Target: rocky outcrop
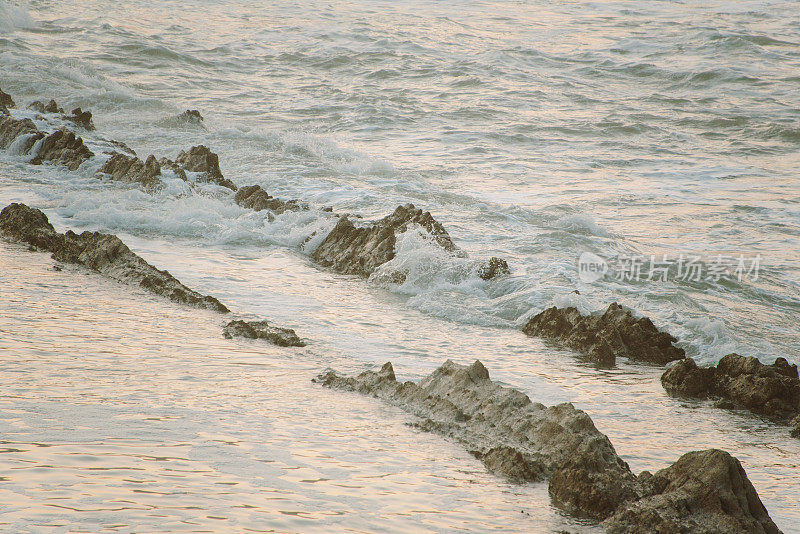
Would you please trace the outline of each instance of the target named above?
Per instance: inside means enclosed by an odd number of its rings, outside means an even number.
[[[757,414],[764,415],[777,421],[788,422],[797,416],[800,424],[800,382],[797,365],[791,365],[783,358],[777,358],[772,365],[766,365],[753,357],[746,357],[733,353],[722,358],[715,367],[700,368],[693,359],[687,359],[672,366],[662,375],[661,382],[666,391],[673,395],[701,398],[711,397],[721,399],[721,406],[743,408]]]
[[[0,89],[0,107],[7,108],[12,108],[16,107],[15,103],[11,96]]]
[[[379,266],[393,258],[395,254],[396,235],[406,231],[412,223],[418,225],[428,232],[433,240],[449,253],[458,251],[443,226],[434,219],[431,214],[415,208],[411,203],[397,208],[391,215],[365,226],[355,226],[347,216],[342,216],[334,228],[312,254],[311,259],[323,266],[331,268],[339,273],[356,275],[367,277]]]
[[[257,211],[267,210],[275,215],[279,215],[287,211],[298,211],[302,209],[308,209],[307,205],[297,200],[283,201],[271,196],[258,185],[240,187],[234,198],[236,203],[245,208]]]
[[[775,534],[780,532],[770,517],[739,461],[726,452],[715,449],[687,453],[669,467],[659,471],[654,476],[644,471],[639,477],[646,495],[637,501],[626,505],[603,524],[608,532],[616,534],[665,534],[678,533],[719,534],[758,533]]]
[[[56,113],[63,114],[64,112],[63,108],[60,108],[56,102],[56,101],[51,99],[47,105],[42,102],[37,100],[31,103],[28,108],[41,113]]]
[[[205,128],[204,123],[204,119],[198,110],[185,110],[184,112],[176,116],[169,117],[159,120],[156,124],[161,127],[170,128],[195,127]]]
[[[237,186],[231,181],[225,178],[220,169],[218,156],[207,147],[203,145],[199,145],[191,148],[189,151],[181,151],[175,161],[187,171],[201,173],[201,176],[204,180],[212,182],[235,191],[237,190]]]
[[[159,161],[160,167],[170,169],[174,174],[186,182],[187,178],[186,173],[183,168],[174,161],[169,159],[163,156]]]
[[[65,115],[64,118],[68,120],[85,129],[90,131],[95,129],[92,119],[92,113],[89,111],[84,111],[80,108],[76,108],[72,110],[71,115]]]
[[[272,326],[266,321],[252,321],[248,322],[241,320],[235,320],[228,323],[223,330],[223,336],[228,339],[235,337],[241,337],[251,339],[263,339],[271,342],[278,346],[287,347],[289,346],[302,347],[306,345],[296,334],[293,329],[276,327]]]
[[[617,357],[625,357],[631,360],[649,362],[662,365],[685,357],[684,350],[674,346],[677,339],[665,332],[659,331],[647,317],[635,319],[630,311],[624,309],[616,303],[612,303],[602,315],[596,314],[584,316],[574,307],[560,308],[552,307],[531,318],[523,328],[524,334],[552,340],[566,347],[577,351],[590,360],[604,366],[614,366]]]
[[[478,275],[484,280],[490,280],[498,276],[510,274],[510,268],[505,260],[495,257],[491,257],[488,261],[479,268]]]
[[[154,156],[150,155],[145,162],[134,156],[129,156],[119,153],[114,153],[99,170],[98,172],[108,175],[112,180],[139,183],[149,190],[151,190],[160,183],[161,173],[161,166]]]
[[[613,532],[725,532],[778,532],[739,462],[723,451],[712,450],[688,453],[671,466],[653,475],[647,472],[635,477],[627,465],[616,453],[608,438],[597,430],[588,415],[567,403],[549,407],[533,402],[521,392],[501,386],[491,380],[485,367],[478,360],[469,367],[449,361],[418,383],[397,381],[391,364],[387,363],[378,371],[366,371],[355,377],[343,377],[330,369],[313,380],[326,387],[374,396],[399,407],[420,418],[416,426],[454,439],[483,461],[488,470],[515,482],[549,479],[549,492],[554,504],[571,514],[597,521]]]
[[[79,235],[69,231],[64,234],[57,233],[42,211],[17,203],[12,203],[0,212],[0,232],[6,237],[52,253],[54,259],[62,262],[80,264],[121,282],[139,286],[153,293],[164,296],[176,302],[225,313],[229,310],[215,298],[202,295],[186,287],[165,270],[158,270],[133,252],[117,236],[95,232],[84,232]]]
[[[78,169],[82,163],[94,155],[84,144],[82,138],[76,136],[72,131],[62,128],[46,136],[42,141],[41,147],[36,155],[30,162],[35,165],[46,162],[63,165],[73,171]]]
[[[27,136],[25,144],[21,149],[21,154],[28,154],[37,140],[44,138],[44,134],[39,131],[30,119],[25,119],[17,120],[8,115],[0,116],[0,148],[8,148],[11,143],[20,136]]]

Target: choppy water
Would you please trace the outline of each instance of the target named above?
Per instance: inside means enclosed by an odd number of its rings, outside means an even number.
[[[316,389],[306,381],[326,365],[349,371],[391,359],[402,377],[417,378],[447,359],[484,361],[491,373],[548,404],[569,399],[588,411],[635,470],[661,468],[688,450],[717,446],[740,457],[776,522],[786,531],[800,531],[798,445],[781,429],[745,416],[666,398],[658,383],[659,369],[623,365],[610,373],[580,366],[571,354],[551,350],[514,329],[545,306],[571,304],[590,312],[616,300],[652,318],[679,338],[689,354],[708,364],[729,352],[800,362],[800,179],[800,6],[783,2],[378,2],[270,4],[262,2],[76,2],[31,1],[27,7],[0,6],[0,86],[21,104],[53,96],[66,108],[92,109],[99,135],[125,141],[141,154],[171,155],[202,141],[220,154],[223,173],[239,184],[259,183],[276,196],[376,217],[407,201],[430,210],[471,257],[498,255],[510,261],[512,277],[488,283],[463,274],[463,266],[408,238],[402,241],[397,259],[413,273],[401,287],[337,277],[313,267],[300,245],[307,236],[332,224],[324,213],[286,214],[272,222],[232,204],[229,193],[210,186],[192,192],[177,182],[154,195],[93,179],[96,161],[75,174],[53,167],[34,168],[13,154],[0,155],[0,200],[22,200],[45,210],[58,227],[118,232],[132,248],[194,288],[215,295],[236,310],[294,327],[313,343],[295,352],[220,340],[218,318],[164,303],[75,272],[49,273],[47,261],[3,244],[0,339],[4,382],[0,425],[10,450],[0,460],[11,510],[0,517],[15,530],[55,522],[91,530],[117,524],[121,530],[272,528],[283,531],[338,528],[408,530],[420,518],[428,529],[541,530],[564,527],[541,488],[503,486],[459,448],[404,427],[402,414],[370,401]],[[581,282],[575,261],[584,250],[606,256],[637,254],[762,255],[758,281]],[[202,110],[207,130],[172,127],[158,122],[189,107]]]

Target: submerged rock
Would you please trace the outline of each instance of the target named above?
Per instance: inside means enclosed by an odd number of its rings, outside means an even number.
[[[191,148],[189,151],[181,151],[176,160],[186,171],[202,173],[203,179],[209,181],[236,191],[237,187],[233,182],[225,178],[222,173],[219,166],[219,159],[217,154],[211,152],[209,148],[203,145],[199,145]]]
[[[343,274],[350,274],[367,277],[379,266],[395,257],[396,235],[405,231],[414,223],[425,230],[438,245],[448,252],[457,252],[456,248],[443,226],[435,220],[431,214],[416,208],[411,204],[397,207],[392,214],[366,226],[355,226],[347,216],[342,216],[334,228],[311,255],[312,260]]]
[[[94,130],[95,127],[92,121],[92,113],[89,111],[84,111],[80,108],[76,108],[72,110],[71,115],[65,115],[64,118],[82,127],[87,130]]]
[[[635,502],[627,504],[605,523],[606,530],[611,533],[683,533],[734,534],[746,532],[775,534],[780,532],[772,520],[739,461],[726,452],[715,449],[687,453],[671,466],[652,475],[644,471],[639,477],[647,491],[646,496]]]
[[[374,396],[408,411],[421,419],[417,427],[455,439],[485,463],[488,470],[517,483],[550,478],[549,492],[555,505],[576,516],[604,522],[603,526],[614,532],[692,533],[697,532],[778,532],[739,462],[724,451],[713,450],[687,453],[671,466],[653,475],[647,472],[635,477],[604,434],[597,430],[588,415],[567,403],[549,407],[533,402],[521,392],[501,386],[491,380],[485,367],[478,360],[469,367],[449,361],[418,383],[397,381],[391,364],[387,363],[378,371],[366,371],[355,377],[343,377],[330,369],[313,380],[326,387]]]
[[[112,180],[139,183],[148,189],[152,189],[160,183],[161,171],[160,163],[151,154],[144,163],[138,157],[125,155],[120,153],[114,153],[110,159],[99,169],[98,173],[102,173],[108,175]]]
[[[591,360],[601,365],[614,366],[617,357],[625,357],[631,360],[663,364],[686,357],[684,350],[672,345],[678,340],[666,332],[659,331],[648,318],[635,319],[630,311],[624,309],[616,303],[612,303],[602,315],[596,314],[584,316],[574,307],[560,308],[552,307],[531,318],[523,328],[524,334],[556,341],[565,346],[579,352]]]
[[[61,234],[56,232],[42,211],[21,204],[12,203],[0,212],[0,233],[9,238],[52,253],[54,259],[67,263],[81,264],[116,280],[141,287],[149,291],[166,297],[176,302],[220,312],[227,313],[228,309],[215,298],[202,295],[186,287],[165,270],[158,270],[133,252],[117,237],[113,235],[86,231],[79,235],[71,231]]]
[[[177,128],[190,126],[193,127],[200,127],[204,129],[204,119],[198,110],[185,110],[184,112],[176,116],[168,117],[160,120],[155,123],[159,126],[167,128]]]
[[[783,358],[777,358],[772,365],[766,365],[753,357],[746,357],[733,353],[722,358],[715,367],[701,368],[690,358],[671,366],[661,377],[662,386],[671,394],[700,398],[716,397],[728,402],[731,407],[740,407],[776,420],[786,422],[800,414],[800,382],[796,365],[791,365]]]
[[[285,347],[290,346],[302,347],[306,345],[296,334],[293,329],[274,327],[269,325],[268,321],[254,321],[246,322],[242,320],[235,320],[228,323],[223,330],[223,336],[228,339],[235,337],[242,337],[252,339],[265,339],[279,346]]]
[[[16,107],[15,103],[11,96],[0,89],[0,107],[7,108],[12,108]]]
[[[505,260],[495,257],[491,257],[490,260],[480,267],[478,274],[483,280],[490,280],[498,276],[510,274],[510,268]]]
[[[78,169],[82,163],[94,155],[84,144],[82,138],[76,136],[72,131],[62,128],[45,137],[37,154],[30,162],[35,165],[50,162],[63,165],[73,171]]]
[[[258,185],[240,187],[234,198],[236,203],[245,208],[257,211],[268,210],[274,214],[279,215],[287,211],[297,211],[303,209],[308,209],[308,206],[297,200],[283,201],[271,196]]]
[[[51,99],[48,104],[44,104],[44,103],[38,100],[31,103],[28,108],[41,113],[58,113],[63,114],[64,110],[57,105],[56,101]]]
[[[159,161],[160,166],[163,168],[169,168],[174,174],[186,182],[187,176],[183,168],[176,162],[165,157],[162,157]]]

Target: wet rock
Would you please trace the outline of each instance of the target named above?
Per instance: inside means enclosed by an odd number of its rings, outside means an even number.
[[[115,140],[107,140],[108,143],[117,148],[127,155],[137,156],[136,152],[126,144],[123,142]]]
[[[397,382],[391,363],[385,364],[379,372],[367,371],[355,377],[343,377],[331,370],[318,376],[315,381],[327,387],[358,392],[374,396],[398,406],[422,419],[419,428],[441,434],[456,440],[484,462],[488,469],[515,482],[545,479],[569,466],[590,468],[597,476],[585,480],[581,490],[610,495],[607,499],[612,500],[636,496],[636,479],[626,464],[616,453],[608,438],[596,429],[588,415],[567,403],[551,407],[531,402],[527,396],[516,390],[503,387],[491,380],[485,367],[478,360],[470,366],[457,365],[449,360],[418,384]],[[579,508],[580,496],[571,489],[553,485],[551,480],[551,493],[559,506],[585,516],[597,518],[599,514]]]
[[[0,116],[0,148],[8,148],[14,140],[23,135],[28,135],[25,145],[21,150],[21,154],[28,154],[37,140],[42,139],[44,136],[30,119],[24,119],[18,120],[6,115],[7,116]]]
[[[72,131],[65,129],[60,129],[45,137],[42,142],[41,146],[38,153],[30,162],[35,165],[47,162],[63,165],[72,170],[77,170],[82,163],[94,155],[84,144],[82,139],[76,136]]]
[[[627,504],[614,514],[604,525],[609,533],[705,533],[709,534],[760,533],[779,533],[780,531],[771,519],[739,461],[724,451],[713,449],[687,453],[671,466],[648,477],[647,484],[650,494],[637,501]]]
[[[38,100],[31,103],[28,108],[41,113],[58,113],[63,114],[64,110],[57,105],[56,101],[51,99],[48,104],[44,104],[44,103]]]
[[[204,129],[204,119],[198,110],[185,110],[184,112],[176,116],[166,118],[159,120],[156,124],[161,127],[168,128],[195,127],[199,127]]]
[[[506,275],[510,274],[510,268],[505,260],[495,257],[491,257],[490,260],[480,267],[478,274],[483,280],[489,280],[501,275]]]
[[[311,256],[312,260],[343,274],[350,274],[368,277],[377,267],[395,257],[396,235],[405,231],[414,223],[427,231],[433,240],[448,252],[456,252],[456,248],[443,226],[434,219],[430,213],[417,209],[411,203],[399,207],[390,215],[376,222],[363,226],[355,226],[346,215],[341,217],[337,224]]]
[[[291,346],[302,347],[306,345],[296,334],[293,329],[274,327],[269,325],[268,321],[254,321],[246,322],[242,320],[235,320],[228,323],[223,330],[223,336],[228,339],[235,337],[242,337],[252,339],[262,339],[267,340],[279,346],[286,347]]]
[[[521,392],[501,386],[491,380],[485,367],[478,360],[469,367],[449,361],[418,383],[397,381],[391,362],[384,364],[379,371],[366,371],[355,377],[344,377],[330,369],[312,380],[326,387],[375,396],[420,418],[417,428],[444,435],[461,443],[486,465],[487,469],[514,482],[524,482],[550,478],[549,492],[554,504],[569,513],[596,521],[606,520],[603,526],[613,532],[667,533],[722,532],[778,532],[738,460],[723,451],[713,450],[688,453],[672,465],[653,475],[646,471],[636,478],[626,464],[616,453],[608,438],[597,430],[588,415],[567,403],[549,407],[533,402]]]
[[[274,214],[279,215],[287,211],[297,211],[303,209],[308,209],[308,206],[297,200],[283,201],[273,197],[257,185],[241,187],[237,192],[234,199],[236,203],[245,208],[252,209],[256,211],[268,210]]]
[[[83,265],[118,281],[138,286],[179,303],[226,313],[228,309],[215,298],[202,295],[186,287],[165,270],[158,270],[133,252],[117,236],[95,232],[84,232],[79,235],[69,230],[64,234],[57,234],[42,211],[21,204],[12,203],[0,212],[0,232],[6,237],[52,253],[53,258],[58,261]]]
[[[96,129],[92,121],[92,113],[89,111],[84,111],[80,108],[76,108],[72,110],[71,115],[65,115],[64,118],[68,120],[85,129],[90,131]]]
[[[666,371],[661,378],[662,386],[671,394],[702,398],[707,396],[722,399],[726,406],[743,408],[779,421],[787,422],[800,413],[800,382],[796,365],[791,365],[783,358],[779,358],[771,365],[762,364],[759,360],[753,357],[745,357],[734,353],[721,358],[716,367],[700,368],[691,360],[677,364]]]
[[[151,190],[160,183],[161,171],[160,165],[153,155],[150,155],[145,162],[134,156],[129,156],[119,153],[114,153],[110,159],[99,169],[98,173],[107,174],[112,180],[119,181],[139,183],[149,190]]]
[[[796,438],[800,438],[800,415],[799,415],[793,419],[790,423],[791,429],[791,436]]]
[[[0,107],[7,108],[12,108],[16,107],[15,103],[10,95],[6,93],[0,88]]]
[[[233,182],[225,178],[220,169],[218,156],[207,147],[203,145],[199,145],[191,148],[188,152],[182,151],[175,160],[187,171],[202,173],[203,179],[209,181],[236,191],[237,187]]]
[[[625,357],[631,360],[651,362],[662,365],[685,357],[684,350],[672,345],[678,340],[665,332],[659,331],[648,318],[635,319],[630,311],[624,309],[616,303],[612,303],[602,315],[596,314],[584,316],[574,307],[562,308],[551,307],[531,318],[523,328],[525,334],[555,341],[582,354],[589,359],[601,365],[611,366],[615,364],[616,357]]]
[[[167,168],[173,171],[174,174],[186,182],[187,178],[186,173],[183,168],[174,161],[169,159],[163,156],[159,161],[160,166],[163,168]]]

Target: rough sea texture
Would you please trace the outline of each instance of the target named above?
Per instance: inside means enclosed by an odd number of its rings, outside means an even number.
[[[51,165],[33,166],[12,150],[0,153],[0,205],[21,201],[45,211],[56,228],[116,233],[138,254],[199,292],[217,296],[235,311],[295,329],[310,345],[290,352],[251,341],[222,339],[220,318],[129,290],[72,266],[55,273],[47,256],[0,243],[0,431],[9,444],[0,458],[1,529],[37,532],[58,524],[89,530],[242,529],[291,531],[412,528],[526,531],[585,528],[559,516],[550,506],[544,486],[507,486],[454,444],[406,427],[401,412],[354,396],[315,388],[308,380],[329,365],[349,374],[391,359],[399,379],[418,379],[448,358],[464,364],[480,358],[496,377],[546,405],[569,400],[588,413],[635,471],[661,469],[686,451],[721,447],[740,459],[775,522],[786,532],[800,532],[799,443],[782,428],[748,414],[714,409],[708,403],[669,398],[659,385],[660,368],[619,362],[619,368],[601,371],[518,331],[532,315],[556,304],[595,312],[615,301],[651,318],[700,364],[711,364],[733,351],[770,363],[780,356],[800,364],[800,6],[791,2],[428,2],[269,3],[253,1],[35,1],[23,6],[0,4],[0,87],[21,106],[55,97],[61,107],[90,109],[97,132],[82,133],[88,144],[122,140],[143,156],[170,157],[202,143],[219,154],[222,173],[239,185],[259,184],[274,197],[308,201],[312,209],[269,217],[236,205],[228,188],[173,180],[152,194],[133,184],[102,182],[93,177],[102,162],[92,160],[75,172]],[[335,222],[322,207],[375,219],[408,202],[433,214],[470,258],[503,257],[513,274],[485,282],[465,260],[446,255],[410,231],[397,241],[397,256],[364,282],[315,268],[308,257]],[[583,251],[606,257],[635,254],[762,255],[758,281],[580,281],[576,261]],[[168,119],[188,109],[201,110],[205,127]],[[397,270],[410,272],[401,286],[390,282]]]

